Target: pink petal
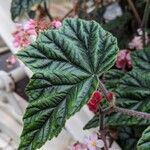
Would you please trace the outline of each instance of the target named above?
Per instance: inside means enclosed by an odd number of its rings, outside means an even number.
[[[88,149],[91,150],[96,150],[96,147],[91,145],[92,144],[88,144]]]
[[[62,25],[62,24],[59,20],[55,20],[51,22],[51,25],[55,28],[57,29],[61,27]]]
[[[97,139],[97,134],[94,134],[90,136],[90,138],[92,141],[96,141],[98,138]]]

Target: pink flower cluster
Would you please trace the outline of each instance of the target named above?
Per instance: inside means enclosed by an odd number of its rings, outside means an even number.
[[[51,23],[43,19],[41,20],[35,20],[31,19],[28,21],[23,25],[21,24],[16,24],[16,31],[12,33],[14,39],[13,42],[15,47],[18,48],[24,48],[28,46],[35,40],[38,34],[39,33],[51,27],[58,29],[61,25],[62,25],[60,21],[56,20],[52,21]]]
[[[132,64],[131,60],[130,51],[125,49],[124,50],[120,50],[117,57],[116,66],[118,69],[123,69],[121,70],[130,69],[132,68]]]
[[[16,48],[24,48],[28,46],[31,42],[30,36],[32,35],[26,30],[25,30],[21,24],[16,24],[16,31],[12,33],[13,39],[14,37],[13,43]]]

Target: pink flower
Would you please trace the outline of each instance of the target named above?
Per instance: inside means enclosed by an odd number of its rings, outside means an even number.
[[[135,49],[139,50],[143,49],[143,41],[142,36],[135,36],[128,45],[130,49]],[[149,40],[147,35],[146,33],[145,40],[146,44],[147,44]]]
[[[35,20],[31,19],[29,21],[28,20],[24,26],[24,29],[30,34],[36,34],[45,30],[49,28],[51,24],[49,24],[51,23],[43,19],[39,20]]]
[[[123,69],[128,68],[129,70],[132,66],[131,58],[130,53],[130,51],[126,50],[120,50],[118,54],[118,55],[116,63],[116,67],[119,69]]]
[[[126,56],[127,64],[128,68],[131,68],[132,66],[132,62],[130,52],[128,52]]]
[[[62,25],[62,23],[58,20],[54,20],[51,22],[51,26],[54,28],[59,29]]]
[[[95,134],[85,139],[85,144],[86,144],[88,149],[91,150],[97,150],[97,148],[103,148],[104,146],[104,142],[102,140],[98,139],[97,135]]]
[[[37,21],[36,21],[32,19],[30,19],[30,20],[26,22],[24,26],[24,30],[26,31],[31,35],[37,35],[36,31]]]
[[[70,150],[82,150],[81,147],[81,145],[79,144],[75,145],[74,144]]]
[[[13,38],[14,38],[13,42],[15,47],[18,48],[24,48],[28,46],[31,42],[30,40],[30,36],[29,33],[27,33],[24,29],[22,25],[18,25],[17,23],[16,27],[16,31],[12,33]]]
[[[12,65],[16,63],[17,61],[16,57],[13,55],[9,57],[8,58],[6,61],[8,63]]]
[[[76,143],[72,146],[70,150],[87,150],[87,147],[85,145],[78,142]]]
[[[143,45],[141,36],[135,36],[129,44],[128,44],[130,49],[143,49]]]
[[[38,33],[43,31],[49,28],[50,26],[50,22],[48,22],[45,20],[37,20],[39,21],[31,19],[24,24],[25,25],[17,24],[16,25],[16,31],[12,33],[13,38],[14,38],[13,42],[15,47],[18,48],[25,48],[29,46],[29,44],[30,44],[34,41],[35,41],[38,34]]]
[[[92,95],[87,104],[90,111],[91,110],[93,112],[97,112],[98,108],[99,105],[102,99],[102,95],[101,92],[98,91],[94,91]]]

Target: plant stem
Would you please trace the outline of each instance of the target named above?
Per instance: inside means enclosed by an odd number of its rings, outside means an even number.
[[[141,25],[141,28],[143,32],[143,37],[142,35],[143,41],[143,46],[144,48],[146,44],[145,37],[145,29],[147,28],[147,24],[150,11],[150,0],[147,0],[147,2],[144,12],[144,14]]]
[[[132,1],[133,0],[127,0],[129,5],[130,5],[131,8],[134,14],[137,21],[140,26],[141,24],[141,19]]]
[[[131,110],[123,108],[122,108],[115,106],[114,106],[113,110],[114,112],[118,112],[129,115],[130,116],[137,117],[138,118],[142,118],[150,120],[150,114],[142,112]]]
[[[104,129],[104,116],[101,106],[99,108],[99,132]]]
[[[109,114],[113,112],[120,112],[124,114],[126,114],[130,116],[139,117],[137,118],[142,118],[150,120],[150,114],[142,112],[131,110],[123,108],[118,107],[114,105],[115,106],[112,106],[108,108],[104,109],[103,113],[105,114]],[[107,100],[107,96],[106,96],[108,91],[107,90],[103,83],[99,80],[99,84],[101,89],[103,93]]]
[[[104,111],[100,105],[99,110],[99,122],[100,120],[99,125],[99,132],[101,133],[101,137],[104,143],[104,150],[108,150],[107,142],[106,137],[106,132],[104,128],[104,125],[105,113],[107,113],[112,109],[104,109]],[[99,84],[100,88],[106,99],[107,99],[107,94],[108,92],[104,84],[99,80]]]
[[[108,150],[108,148],[106,138],[106,132],[104,128],[104,121],[105,115],[103,114],[103,110],[101,106],[99,106],[99,132],[101,136],[102,141],[103,139],[104,145],[104,150]]]
[[[53,18],[51,14],[50,14],[48,9],[47,8],[47,4],[45,0],[44,2],[44,6],[45,12],[50,20],[51,22],[53,19]]]
[[[113,111],[114,113],[114,106],[113,106],[103,109],[103,113],[104,115],[108,115],[112,113]]]
[[[108,91],[102,82],[99,80],[99,85],[106,99],[107,99],[107,95]]]

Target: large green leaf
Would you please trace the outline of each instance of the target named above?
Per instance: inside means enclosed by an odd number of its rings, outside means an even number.
[[[98,83],[98,77],[101,75],[113,66],[116,59],[116,55],[118,51],[117,43],[116,39],[112,35],[101,28],[98,23],[91,21],[90,22],[77,19],[66,19],[63,23],[62,27],[58,30],[48,30],[40,34],[36,42],[32,44],[26,49],[18,53],[18,57],[35,73],[30,82],[27,88],[27,93],[29,97],[30,104],[27,108],[24,118],[24,127],[23,132],[21,138],[21,143],[19,149],[23,150],[28,149],[33,149],[40,148],[47,140],[52,138],[60,133],[65,124],[66,120],[76,112],[80,110],[83,105],[87,102],[91,95],[94,90],[96,90]]]
[[[140,150],[149,150],[150,148],[150,126],[143,132],[142,136],[139,141],[137,145],[137,149]]]
[[[39,4],[45,0],[12,0],[11,7],[11,15],[13,20],[15,20],[16,17],[21,16],[25,13],[28,13],[31,9],[31,8],[37,4]]]

